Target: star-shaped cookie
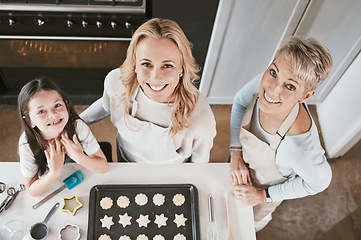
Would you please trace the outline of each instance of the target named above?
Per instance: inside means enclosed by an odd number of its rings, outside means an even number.
[[[141,227],[147,227],[149,222],[150,222],[149,217],[149,215],[144,215],[140,214],[139,218],[135,221],[138,222],[140,228]]]
[[[119,215],[119,223],[122,224],[123,227],[126,227],[127,225],[131,225],[131,224],[130,220],[133,218],[130,216],[128,216],[128,213],[126,213],[122,215]]]
[[[175,218],[173,222],[176,223],[177,227],[179,228],[181,226],[185,226],[185,221],[186,223],[187,218],[185,218],[183,214],[177,215],[179,214],[175,214]]]
[[[156,220],[153,222],[155,223],[158,225],[158,229],[159,228],[163,226],[166,226],[166,221],[169,219],[163,215],[165,214],[160,214],[162,215],[156,215]]]
[[[110,227],[115,223],[112,221],[113,217],[109,217],[106,215],[101,219],[100,220],[102,223],[102,227],[106,227],[106,228],[110,229]]]

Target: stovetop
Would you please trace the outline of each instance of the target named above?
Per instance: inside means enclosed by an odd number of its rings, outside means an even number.
[[[133,32],[146,20],[146,0],[0,0],[0,38],[5,39],[29,39],[33,38],[38,39],[84,38],[95,39],[116,39],[131,38]]]

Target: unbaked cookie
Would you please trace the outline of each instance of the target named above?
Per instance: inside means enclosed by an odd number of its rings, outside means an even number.
[[[162,215],[156,215],[156,220],[153,222],[155,223],[158,225],[158,229],[159,228],[163,226],[166,226],[166,221],[169,219],[163,215],[165,214],[160,214]]]
[[[135,202],[140,206],[145,206],[143,205],[147,204],[148,200],[148,198],[145,194],[141,193],[137,194],[135,198]]]
[[[100,205],[102,209],[106,210],[111,208],[113,204],[113,200],[111,198],[107,197],[103,197],[100,202]]]
[[[153,198],[153,202],[156,206],[160,206],[164,204],[165,200],[165,196],[162,194],[158,193],[154,195]]]
[[[100,240],[112,240],[109,235],[105,234],[103,234],[97,239]]]
[[[137,240],[149,240],[149,239],[146,235],[142,234],[140,235],[138,235],[136,239]]]
[[[127,225],[131,225],[130,219],[131,221],[132,217],[127,215],[129,214],[128,213],[126,213],[122,215],[119,215],[119,223],[123,225],[122,226],[125,228]]]
[[[174,236],[173,240],[186,240],[186,237],[182,234],[179,233],[175,236]]]
[[[121,240],[131,240],[131,238],[129,236],[125,235],[122,236],[118,239]]]
[[[110,229],[110,227],[115,223],[112,221],[113,217],[109,217],[106,215],[101,219],[100,220],[102,223],[102,227],[106,227],[106,228]]]
[[[121,208],[125,208],[129,206],[130,202],[129,198],[125,196],[122,196],[118,197],[117,201],[117,205]]]
[[[153,240],[165,240],[165,238],[161,235],[155,235],[153,238]]]
[[[187,218],[185,218],[183,214],[177,215],[179,214],[175,214],[174,224],[175,222],[178,228],[181,226],[185,226],[185,221],[186,223]]]
[[[185,199],[184,195],[180,194],[176,194],[175,196],[174,194],[173,201],[174,205],[179,206],[183,205],[185,201]]]
[[[138,222],[140,228],[141,226],[142,228],[142,226],[147,228],[148,224],[150,223],[149,216],[150,215],[144,215],[140,214],[139,218],[135,221]]]

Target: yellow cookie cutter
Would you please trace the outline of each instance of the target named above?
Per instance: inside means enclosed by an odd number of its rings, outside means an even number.
[[[63,207],[60,209],[65,212],[69,212],[70,214],[75,215],[76,211],[82,207],[83,206],[81,202],[78,200],[77,195],[74,195],[70,197],[63,197]],[[74,202],[74,199],[73,201],[74,198],[77,204],[75,207],[73,205],[75,204],[66,204],[67,200],[68,201]],[[71,205],[73,206],[70,206]],[[71,208],[73,209],[70,209]]]

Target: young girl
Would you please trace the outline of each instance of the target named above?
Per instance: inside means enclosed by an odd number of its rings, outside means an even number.
[[[65,160],[66,155],[77,163],[94,172],[105,173],[108,168],[107,160],[104,155],[90,129],[79,117],[74,108],[61,89],[53,82],[44,78],[40,78],[31,81],[24,86],[20,92],[18,98],[18,106],[23,132],[19,140],[20,169],[25,181],[26,188],[31,195],[35,196],[43,194],[57,179],[60,175],[62,170],[63,164],[69,160]]]

